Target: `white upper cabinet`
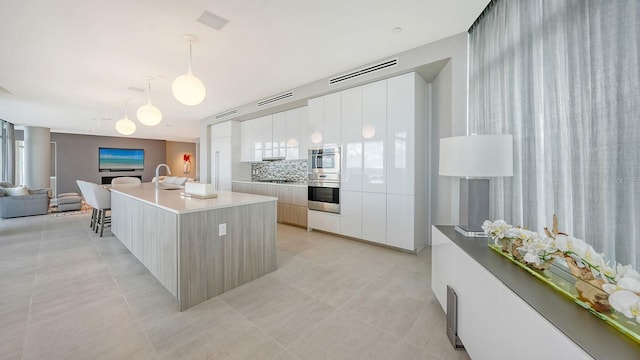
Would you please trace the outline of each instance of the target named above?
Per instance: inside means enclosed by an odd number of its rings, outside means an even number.
[[[400,76],[388,79],[387,86],[387,112],[388,116],[387,129],[386,165],[387,193],[410,195],[414,195],[415,163],[416,104],[416,76],[413,72]]]
[[[325,145],[337,145],[341,144],[341,93],[337,92],[317,98],[308,100],[308,119],[309,123],[308,134],[310,148],[319,148]]]
[[[307,106],[286,111],[249,120],[240,123],[241,133],[241,161],[246,162],[260,161],[264,158],[283,157],[287,160],[307,160],[307,147],[308,117]]]
[[[285,131],[285,120],[286,120],[284,112],[272,114],[272,157],[286,157],[286,145],[287,139]]]
[[[261,160],[264,158],[273,158],[273,143],[272,120],[272,115],[268,115],[255,119],[257,123],[257,138],[256,142],[260,143],[262,150],[261,157],[255,160]]]
[[[287,160],[307,159],[306,146],[303,154],[301,151],[301,146],[302,138],[306,139],[306,122],[302,124],[300,113],[301,113],[301,108],[296,108],[282,113],[284,120],[284,143],[285,153],[284,155]],[[275,136],[276,116],[274,113],[274,138]]]
[[[342,112],[341,111],[342,125],[342,155],[341,189],[347,190],[358,191],[362,191],[362,169],[363,155],[362,150],[363,146],[362,129],[362,87],[356,87],[341,92]]]
[[[247,162],[256,161],[255,157],[254,146],[254,132],[253,127],[255,120],[248,120],[240,123],[241,139],[241,162]]]
[[[385,161],[386,162],[385,149],[387,118],[387,81],[383,80],[362,86],[362,109],[363,117],[362,126],[363,148],[363,178],[362,191],[382,193],[386,193],[387,189]]]
[[[303,160],[308,160],[308,151],[309,137],[308,135],[309,111],[307,106],[298,109],[299,123],[299,133],[298,137],[299,141],[298,159]]]

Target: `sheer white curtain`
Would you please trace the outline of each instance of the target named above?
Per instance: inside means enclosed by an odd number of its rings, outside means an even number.
[[[636,0],[510,0],[492,2],[469,32],[469,128],[471,133],[514,133],[514,177],[492,181],[492,214],[494,218],[540,230],[551,223],[553,213],[558,214],[561,229],[594,245],[597,250],[622,263],[640,266],[640,1]]]

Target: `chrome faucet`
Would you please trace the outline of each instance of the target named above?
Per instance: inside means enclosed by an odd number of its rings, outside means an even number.
[[[155,170],[155,188],[158,189],[159,187],[159,171],[162,166],[166,167],[167,173],[169,175],[171,175],[171,173],[170,169],[168,165],[163,163],[158,165]]]

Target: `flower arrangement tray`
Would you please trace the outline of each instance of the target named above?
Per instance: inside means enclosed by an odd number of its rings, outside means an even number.
[[[550,266],[546,269],[541,270],[533,268],[522,262],[517,260],[509,253],[503,251],[501,247],[490,242],[488,246],[495,251],[549,286],[575,302],[577,304],[584,308],[597,317],[604,321],[636,342],[640,344],[640,324],[626,317],[617,311],[612,309],[607,311],[598,311],[593,305],[581,298],[581,295],[576,288],[576,284],[580,284],[582,292],[601,291],[595,287],[577,278],[564,266],[555,261],[549,262]]]

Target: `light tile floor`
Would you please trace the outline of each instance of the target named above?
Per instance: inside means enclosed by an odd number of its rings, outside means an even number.
[[[290,226],[278,225],[279,268],[275,272],[183,312],[177,312],[177,302],[109,231],[103,239],[90,232],[88,215],[46,216],[0,220],[0,359],[324,359],[470,359],[465,352],[453,350],[446,337],[444,314],[430,289],[430,250],[425,250],[417,256]]]

